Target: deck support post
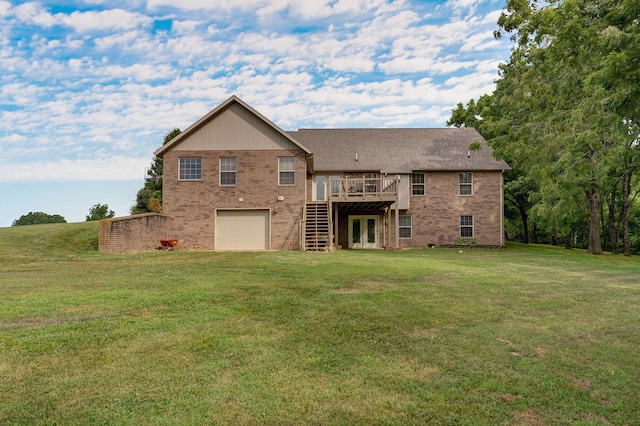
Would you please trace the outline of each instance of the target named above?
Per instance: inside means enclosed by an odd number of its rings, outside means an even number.
[[[337,204],[333,206],[334,210],[334,219],[333,217],[334,223],[333,221],[334,229],[333,236],[334,240],[333,242],[335,249],[337,249],[339,244],[338,234],[339,224],[339,218],[338,213],[339,209]]]
[[[395,213],[395,248],[398,249],[399,247],[399,201],[398,192],[396,192]],[[400,175],[396,175],[396,188],[400,188],[400,179],[401,179]]]
[[[394,217],[395,223],[394,222],[395,227],[395,248],[399,248],[399,202],[396,202],[395,205],[395,219]]]

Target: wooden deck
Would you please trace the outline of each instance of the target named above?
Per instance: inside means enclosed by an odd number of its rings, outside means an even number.
[[[339,179],[329,178],[329,185],[330,191],[329,193],[331,202],[373,202],[371,203],[381,202],[387,205],[398,200],[398,182],[396,178],[355,178]]]

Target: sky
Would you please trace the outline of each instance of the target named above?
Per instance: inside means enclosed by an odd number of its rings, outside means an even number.
[[[176,127],[184,129],[231,96],[235,94],[283,129],[343,127],[445,127],[454,106],[493,91],[499,63],[508,61],[511,47],[509,39],[496,40],[493,36],[505,0],[117,0],[0,1],[0,227],[10,226],[14,220],[32,211],[63,215],[68,222],[83,222],[94,204],[107,204],[119,216],[127,216],[157,148],[161,146],[164,135]]]

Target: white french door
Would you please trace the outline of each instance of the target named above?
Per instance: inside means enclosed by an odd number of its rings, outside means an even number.
[[[357,249],[368,248],[379,248],[378,216],[349,216],[349,248]]]

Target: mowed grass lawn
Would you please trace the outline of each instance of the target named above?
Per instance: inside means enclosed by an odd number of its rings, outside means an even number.
[[[640,259],[606,255],[598,257],[554,247],[512,245],[506,250],[421,249],[398,252],[368,251],[340,251],[335,253],[267,252],[256,253],[160,252],[129,255],[98,254],[96,222],[0,228],[0,425],[293,424],[609,425],[640,424]]]

